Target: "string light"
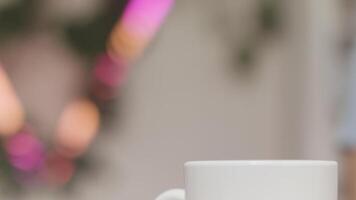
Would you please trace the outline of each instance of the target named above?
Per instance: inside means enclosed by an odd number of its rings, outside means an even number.
[[[38,179],[42,181],[56,186],[60,186],[67,183],[72,179],[77,167],[74,160],[86,152],[98,133],[100,125],[100,114],[98,106],[102,105],[102,103],[112,99],[115,95],[115,91],[124,83],[128,68],[141,54],[155,34],[173,5],[174,0],[130,0],[120,21],[115,25],[111,34],[108,40],[108,50],[99,57],[93,70],[92,75],[90,95],[76,99],[68,104],[64,109],[59,118],[53,141],[54,150],[51,145],[47,146],[43,145],[34,132],[25,121],[25,114],[22,105],[15,92],[6,74],[0,64],[0,135],[4,141],[4,146],[9,164],[16,170],[15,179],[25,184]]]

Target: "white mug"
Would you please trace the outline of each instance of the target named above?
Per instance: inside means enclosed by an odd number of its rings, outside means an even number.
[[[175,189],[167,191],[158,196],[155,200],[337,200],[337,163],[332,161],[292,160],[288,161],[257,160],[255,161],[194,161],[185,163],[185,191],[181,189]]]

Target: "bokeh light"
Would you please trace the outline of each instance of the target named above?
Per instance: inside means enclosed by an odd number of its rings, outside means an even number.
[[[49,19],[40,19],[41,24],[37,27],[57,26],[64,35],[69,45],[81,55],[68,60],[79,65],[83,64],[82,56],[90,61],[95,56],[99,56],[93,68],[86,68],[90,76],[79,96],[83,94],[87,95],[70,102],[64,108],[55,126],[53,141],[41,140],[35,135],[42,132],[52,134],[52,132],[38,123],[42,118],[33,113],[31,103],[29,103],[29,118],[41,132],[35,132],[28,126],[24,109],[4,69],[0,66],[0,138],[3,142],[5,158],[2,163],[8,176],[20,186],[31,186],[40,184],[40,186],[49,185],[62,186],[68,183],[73,177],[74,173],[85,166],[75,160],[82,158],[98,132],[102,113],[104,120],[115,117],[109,111],[112,107],[114,100],[127,77],[128,67],[140,56],[155,34],[173,5],[174,0],[131,0],[113,3],[104,3],[99,0],[89,0],[92,5],[80,6],[85,2],[76,2],[75,6],[68,10],[77,12],[68,12],[68,16],[57,15],[68,11],[64,8],[70,1],[58,3],[54,0],[45,6],[47,11],[40,18],[45,17]],[[14,66],[19,65],[20,67],[10,73],[16,81],[28,81],[22,77],[18,78],[18,74],[23,73],[21,66],[28,68],[32,66],[46,66],[45,63],[31,62],[39,59],[26,56],[29,48],[38,43],[44,49],[39,53],[45,61],[51,60],[59,55],[68,55],[75,52],[67,51],[67,46],[59,46],[51,35],[47,41],[47,32],[43,35],[31,34],[27,39],[27,35],[17,34],[18,30],[14,30],[14,40],[9,43],[9,47],[17,45],[9,54],[5,53],[4,58]],[[36,7],[39,2],[29,2],[25,1],[19,2],[19,8],[9,10],[5,15],[9,17],[5,21],[12,27],[12,17]],[[31,16],[27,16],[28,20],[23,19],[20,27],[33,27]],[[32,70],[35,74],[44,72],[43,78],[53,73],[46,70]],[[53,102],[43,94],[38,102],[49,103]],[[118,22],[112,27],[113,17],[121,16]],[[107,48],[104,53],[101,45],[106,41]],[[56,110],[54,105],[52,110],[45,109],[48,114]],[[106,39],[108,31],[112,28],[112,33]],[[55,49],[58,45],[58,51],[46,51]],[[123,5],[127,6],[122,12]],[[56,4],[63,7],[56,8]],[[31,72],[24,75],[31,76]],[[21,90],[21,83],[17,89]],[[29,95],[36,95],[30,91]],[[85,37],[85,33],[90,33]],[[58,101],[62,97],[58,96]]]
[[[107,54],[104,54],[99,57],[94,69],[94,75],[95,79],[108,87],[116,87],[122,84],[124,80],[126,74],[127,66],[123,61],[111,59],[113,58]]]
[[[121,20],[121,25],[127,28],[128,31],[133,34],[142,38],[152,38],[157,31],[161,24],[173,5],[174,1],[172,0],[131,0],[127,6]]]
[[[91,85],[91,91],[94,96],[99,100],[104,102],[112,99],[116,96],[118,89],[125,81],[128,70],[128,64],[123,61],[119,59],[115,59],[108,54],[102,54],[98,59],[93,71],[93,79]]]
[[[131,0],[128,4],[125,10],[121,20],[114,28],[109,41],[109,52],[115,56],[130,61],[134,60],[138,57],[157,31],[161,24],[175,2],[172,0]]]
[[[0,102],[0,136],[8,136],[13,134],[20,130],[24,123],[24,111],[22,106],[3,68],[0,63],[0,91],[1,95]]]
[[[19,133],[7,139],[5,146],[11,165],[18,170],[28,172],[37,170],[41,168],[44,160],[44,149],[41,143],[38,138],[36,138],[29,128],[26,128]]]
[[[57,186],[61,186],[69,182],[73,176],[76,168],[74,163],[72,160],[62,156],[59,154],[55,153],[51,153],[47,156],[46,160],[44,170],[42,173],[42,177],[46,183],[49,183],[50,185]]]
[[[148,41],[143,39],[138,36],[134,35],[134,33],[131,33],[123,27],[122,26],[118,26],[113,30],[113,34],[109,44],[109,53],[115,57],[121,58],[129,62],[135,60],[142,52],[145,46]]]
[[[63,155],[70,157],[75,157],[80,155],[85,152],[85,151],[95,137],[99,127],[100,119],[99,112],[97,106],[91,101],[87,99],[83,98],[84,99],[78,99],[67,105],[60,117],[56,134],[55,141],[56,146],[58,151]]]

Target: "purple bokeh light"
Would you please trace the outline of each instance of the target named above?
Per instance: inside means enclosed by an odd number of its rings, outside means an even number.
[[[115,59],[115,60],[111,58],[108,54],[104,54],[99,57],[95,67],[94,70],[94,75],[95,79],[99,81],[105,85],[109,87],[116,87],[121,85],[124,81],[124,80],[126,73],[127,67],[124,63],[119,60]]]
[[[27,130],[24,130],[19,133],[13,136],[6,141],[6,146],[5,146],[11,165],[17,169],[23,171],[28,172],[35,171],[41,168],[43,164],[44,158],[44,150],[43,146],[37,138]]]

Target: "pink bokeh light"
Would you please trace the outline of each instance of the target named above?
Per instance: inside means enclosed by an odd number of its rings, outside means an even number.
[[[115,59],[115,60],[111,58],[108,54],[104,54],[99,57],[96,65],[94,69],[94,75],[95,79],[99,81],[105,85],[109,87],[116,87],[121,85],[124,81],[124,80],[126,73],[127,67],[124,63],[119,60]]]
[[[5,146],[7,154],[8,154],[11,165],[17,169],[23,171],[34,171],[38,169],[42,166],[44,159],[44,151],[43,146],[37,138],[27,130],[23,130],[23,131],[13,136],[6,141],[6,146]]]
[[[174,0],[131,0],[128,4],[125,10],[121,21],[121,25],[125,27],[129,31],[133,34],[142,37],[147,38],[151,38],[159,28],[167,14],[168,14],[174,3]]]

